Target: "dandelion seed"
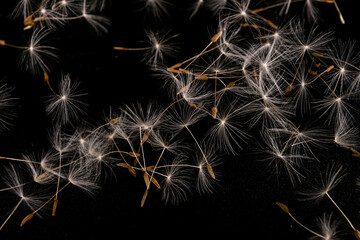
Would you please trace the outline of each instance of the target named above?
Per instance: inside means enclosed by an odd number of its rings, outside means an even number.
[[[171,203],[175,205],[187,200],[188,196],[191,192],[191,186],[192,178],[191,176],[193,172],[191,170],[196,166],[191,166],[187,161],[187,160],[179,156],[174,158],[171,163],[165,165],[164,172],[164,177],[161,182],[162,188],[162,198],[166,203]]]
[[[31,174],[34,181],[35,182],[41,184],[47,184],[51,183],[54,179],[54,175],[52,173],[45,171],[41,165],[42,162],[47,161],[47,158],[49,158],[53,157],[50,152],[45,152],[38,156],[34,154],[26,155],[23,156],[23,159],[26,160],[26,164]],[[40,161],[36,161],[36,159],[40,159]]]
[[[31,209],[33,209],[41,205],[43,202],[44,197],[45,197],[43,193],[37,192],[32,190],[22,184],[23,180],[21,178],[21,173],[13,166],[15,165],[10,165],[9,167],[5,169],[7,174],[7,175],[3,176],[5,182],[8,187],[12,189],[12,192],[18,196],[19,200],[8,216],[5,220],[0,227],[0,231],[13,215],[17,209],[18,209],[21,204],[24,204]]]
[[[305,29],[304,24],[295,21],[289,25],[291,35],[289,36],[293,44],[292,49],[293,49],[300,54],[318,54],[322,55],[323,53],[327,52],[328,46],[333,40],[333,31],[319,31],[317,25],[312,25],[310,29],[306,32],[302,29]]]
[[[198,169],[198,172],[196,180],[196,188],[199,193],[204,194],[208,193],[212,193],[214,189],[214,185],[216,182],[216,175],[213,170],[213,167],[217,166],[219,163],[214,149],[208,149],[205,147],[200,148],[199,146],[200,152],[196,152],[195,159],[196,165]]]
[[[54,95],[48,100],[48,104],[46,108],[47,113],[51,116],[54,122],[59,123],[63,125],[70,123],[72,123],[76,120],[82,115],[85,114],[86,109],[86,105],[81,98],[85,96],[86,94],[79,90],[78,91],[79,83],[72,81],[69,74],[64,74],[61,79],[58,87],[59,93]]]
[[[84,162],[80,161],[74,161],[73,163],[69,165],[68,169],[64,170],[64,177],[66,177],[69,182],[70,183],[75,186],[87,193],[91,195],[93,195],[99,188],[98,182],[99,176],[99,172],[95,169],[90,169],[86,166]]]
[[[318,237],[322,239],[329,239],[327,238],[325,237],[327,236],[324,236],[314,231],[307,227],[296,219],[290,212],[288,208],[285,204],[278,202],[275,203],[287,214],[300,226],[317,237]]]
[[[179,50],[177,45],[174,41],[180,34],[174,34],[171,32],[156,32],[148,30],[146,32],[147,42],[145,43],[149,46],[146,50],[144,56],[143,61],[145,61],[150,65],[155,68],[164,61],[165,57],[175,57]]]
[[[311,183],[309,183],[309,185],[306,190],[299,191],[299,194],[306,200],[320,200],[325,196],[338,185],[339,185],[342,180],[345,176],[346,174],[342,166],[340,165],[339,165],[332,164],[328,165],[323,174],[321,171],[319,178],[317,178],[315,182]]]
[[[33,73],[44,72],[50,72],[50,63],[55,61],[57,58],[57,54],[56,56],[57,49],[51,46],[45,45],[49,39],[50,31],[44,28],[35,28],[31,36],[28,47],[23,49],[21,58],[20,63],[23,68]]]
[[[263,151],[268,154],[262,158],[262,161],[268,161],[270,166],[273,166],[275,174],[279,176],[284,170],[290,181],[294,186],[297,182],[301,181],[303,176],[300,171],[303,160],[308,158],[307,156],[299,155],[289,152],[289,146],[286,142],[282,142],[279,138],[276,133],[272,132],[265,132],[261,135],[263,135],[264,143],[266,144],[266,148]]]
[[[110,24],[110,21],[106,18],[102,16],[92,13],[97,11],[97,4],[89,3],[88,4],[87,0],[83,0],[82,9],[82,13],[81,17],[86,20],[89,25],[93,28],[96,34],[101,35],[102,33],[106,33]]]

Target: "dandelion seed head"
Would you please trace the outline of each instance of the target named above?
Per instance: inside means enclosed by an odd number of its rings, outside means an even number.
[[[169,174],[166,176],[166,181],[171,182],[172,176],[173,175]]]
[[[277,154],[276,152],[276,156],[282,159],[284,159],[284,157],[282,153],[278,152]]]
[[[202,173],[203,173],[203,168],[202,163],[199,163],[198,166],[199,172]]]
[[[260,64],[263,66],[265,70],[268,70],[268,65],[269,64],[265,63]]]
[[[141,128],[145,130],[147,130],[151,128],[151,126],[149,125],[144,124],[140,126],[142,127]]]
[[[115,133],[111,133],[113,134],[109,134],[108,137],[110,140],[114,139]]]
[[[46,168],[46,164],[45,161],[41,161],[40,164],[41,168],[44,168],[42,169]]]
[[[87,142],[86,141],[84,138],[80,138],[79,141],[82,146],[85,146],[83,145]]]

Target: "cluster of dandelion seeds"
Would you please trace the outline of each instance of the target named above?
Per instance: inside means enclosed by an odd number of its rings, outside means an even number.
[[[191,57],[182,56],[175,40],[180,36],[170,31],[147,31],[139,46],[125,46],[114,44],[112,51],[119,56],[125,52],[134,53],[153,73],[167,98],[161,102],[153,101],[126,103],[110,111],[100,124],[89,126],[82,121],[91,105],[85,102],[86,91],[81,90],[81,80],[74,79],[70,73],[62,73],[59,78],[53,77],[50,71],[57,68],[59,50],[49,41],[49,36],[58,32],[74,21],[82,21],[97,37],[107,33],[111,23],[102,13],[109,2],[102,0],[44,0],[40,1],[20,0],[13,12],[13,17],[24,22],[24,31],[31,34],[29,42],[21,46],[0,38],[0,47],[20,50],[19,64],[21,68],[42,79],[48,88],[50,96],[45,102],[45,111],[51,123],[48,149],[34,149],[30,153],[17,156],[0,156],[5,168],[4,186],[0,192],[13,192],[19,198],[10,214],[3,216],[2,229],[21,204],[27,205],[29,210],[20,224],[22,226],[41,213],[48,212],[55,216],[58,210],[62,191],[72,185],[91,195],[100,189],[103,175],[113,174],[115,168],[126,174],[143,179],[142,194],[139,200],[139,206],[143,207],[150,196],[159,192],[164,203],[178,204],[187,200],[192,193],[205,194],[214,193],[219,182],[217,167],[230,155],[240,159],[242,149],[251,147],[260,156],[256,159],[266,163],[275,177],[285,176],[289,184],[295,189],[301,184],[310,182],[310,187],[301,192],[308,200],[320,200],[326,196],[348,222],[358,240],[360,233],[332,197],[331,192],[345,177],[342,166],[336,168],[320,153],[336,148],[352,153],[355,158],[360,156],[357,149],[359,145],[357,104],[360,82],[360,70],[355,41],[336,39],[334,32],[321,30],[316,21],[322,6],[331,6],[340,23],[346,24],[336,0],[293,0],[274,1],[260,6],[256,1],[244,0],[223,0],[195,1],[188,9],[189,19],[193,19],[203,7],[213,13],[218,22],[207,43]],[[336,239],[338,225],[333,212],[323,214],[318,220],[321,231],[317,232],[305,226],[292,215],[285,204],[277,202],[278,206],[303,228],[319,239]],[[0,82],[0,127],[5,130],[14,116],[12,108],[16,99],[11,96],[11,87]],[[141,11],[158,23],[169,16],[168,10],[176,6],[167,0],[144,0]],[[319,182],[311,182],[307,174],[309,163],[320,162],[330,166],[325,172],[320,174]],[[300,7],[307,16],[286,18]],[[38,191],[30,191],[35,186]]]

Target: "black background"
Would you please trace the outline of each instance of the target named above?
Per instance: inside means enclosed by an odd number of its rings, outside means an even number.
[[[28,212],[20,208],[0,233],[0,239],[114,239],[142,237],[170,238],[177,237],[231,237],[237,239],[305,239],[312,236],[297,225],[274,204],[279,201],[287,204],[295,216],[311,228],[316,229],[315,218],[326,212],[333,211],[335,216],[341,218],[329,201],[325,199],[319,203],[298,201],[291,185],[285,176],[274,176],[266,163],[258,161],[246,148],[236,156],[225,156],[222,164],[217,171],[221,172],[215,194],[200,196],[195,194],[186,202],[178,206],[165,205],[155,191],[150,193],[144,208],[139,207],[143,191],[141,179],[135,179],[123,169],[115,169],[114,174],[103,184],[103,188],[94,196],[89,196],[73,188],[66,189],[61,196],[56,217],[46,216],[33,219],[23,227],[19,227],[19,222]],[[67,72],[80,81],[82,86],[89,94],[87,98],[89,105],[88,116],[82,119],[83,123],[101,124],[104,117],[110,108],[140,100],[145,101],[149,99],[161,101],[166,94],[161,81],[153,76],[153,71],[141,59],[142,55],[134,52],[115,52],[112,46],[139,46],[144,39],[144,30],[148,28],[168,29],[181,34],[179,40],[181,52],[172,59],[168,59],[169,65],[174,64],[190,57],[201,51],[217,28],[217,18],[209,10],[203,9],[192,19],[188,20],[189,12],[187,8],[192,1],[173,1],[168,14],[156,21],[141,8],[144,2],[128,0],[113,0],[106,7],[104,13],[111,21],[109,32],[98,36],[81,21],[75,21],[61,28],[54,35],[53,42],[59,49],[59,60],[53,67],[50,77],[55,82],[61,72]],[[11,86],[15,86],[14,96],[19,98],[17,109],[18,116],[14,121],[14,127],[0,134],[0,155],[18,157],[22,153],[47,146],[47,132],[51,124],[44,111],[45,105],[44,100],[50,93],[41,75],[34,75],[22,70],[18,63],[19,52],[15,49],[1,47],[0,52],[0,77]],[[353,221],[354,225],[360,225],[358,205],[359,198],[355,183],[358,170],[356,161],[349,152],[337,149],[330,149],[321,154],[325,162],[331,158],[344,163],[350,174],[333,193],[337,202]],[[334,28],[338,37],[345,39],[359,39],[359,27],[360,19],[353,1],[338,1],[346,21],[345,25],[340,24],[335,8],[325,5],[319,5],[321,21],[319,22],[324,29]],[[22,21],[7,18],[15,3],[9,0],[6,7],[3,0],[0,6],[0,38],[21,45],[29,37],[23,30]],[[0,194],[0,219],[5,219],[9,209],[16,204],[16,200]],[[345,232],[344,239],[354,239],[349,226],[344,223],[340,226]],[[323,169],[323,165],[315,164],[311,167],[315,174]],[[301,16],[302,9],[295,7],[294,11]]]

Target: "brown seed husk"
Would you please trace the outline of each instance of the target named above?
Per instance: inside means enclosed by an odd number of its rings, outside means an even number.
[[[356,239],[360,240],[360,234],[359,230],[355,229],[354,230],[354,234],[356,238]]]
[[[57,209],[58,201],[57,196],[54,200],[52,212],[52,216],[56,216],[55,215]]]
[[[144,135],[141,142],[141,145],[145,143],[147,140],[150,134],[150,131],[147,131]]]
[[[49,174],[49,172],[45,172],[41,174],[35,179],[36,182],[39,181],[44,178]]]
[[[136,176],[136,172],[134,168],[132,166],[128,165],[128,170],[135,178]]]
[[[313,52],[312,55],[318,57],[323,57],[321,58],[325,57],[323,54],[315,52]]]
[[[34,215],[34,213],[31,213],[29,214],[21,221],[20,226],[21,227],[26,223],[32,219]]]
[[[292,90],[292,86],[290,84],[286,89],[284,93],[285,93],[285,95],[289,94]]]
[[[180,71],[176,69],[171,68],[167,68],[167,71],[174,73],[178,73],[176,74],[180,73]]]
[[[121,47],[115,46],[112,48],[115,50],[122,50],[126,51],[129,49],[125,47]]]
[[[216,119],[217,112],[217,108],[215,107],[213,107],[212,110],[212,115],[213,119]]]
[[[316,71],[310,70],[308,72],[313,75],[318,75],[318,73]]]
[[[188,104],[196,109],[198,109],[198,107],[194,104],[190,102],[188,102]]]
[[[350,148],[353,153],[352,156],[359,157],[360,157],[360,152],[359,152],[353,148]]]
[[[146,172],[145,171],[143,177],[147,188],[148,190],[150,183],[149,176],[150,175]]]
[[[49,76],[45,71],[44,73],[44,81],[48,83],[49,81]]]
[[[117,123],[120,119],[120,117],[116,117],[118,118],[115,118],[109,121],[110,124],[113,125]]]
[[[161,189],[161,187],[157,180],[153,177],[152,176],[151,181],[158,189]]]
[[[116,165],[121,167],[128,168],[129,164],[125,163],[117,163]]]
[[[265,21],[267,24],[275,29],[279,28],[276,26],[278,25],[276,25],[272,22],[269,20],[265,20]]]
[[[169,68],[171,69],[180,68],[178,67],[182,66],[183,63],[179,63],[175,64]]]
[[[226,87],[226,88],[230,88],[234,86],[235,84],[235,82],[230,82]]]
[[[155,167],[153,164],[152,166],[148,166],[146,169],[147,171],[152,172],[154,171]]]
[[[179,68],[179,71],[182,73],[191,74],[193,73],[183,68]]]
[[[207,164],[207,169],[210,175],[213,179],[215,179],[215,175],[212,168],[210,164]]]
[[[134,168],[130,165],[127,163],[117,163],[116,165],[120,167],[127,168],[130,173],[135,177],[136,177],[136,172]]]
[[[285,204],[278,202],[275,203],[286,213],[289,214],[290,212],[288,208]]]
[[[327,72],[331,71],[334,67],[334,65],[332,65],[328,67],[325,71],[326,72]]]
[[[130,156],[135,158],[140,157],[140,154],[139,153],[129,152],[128,151],[128,155],[130,155]]]
[[[146,190],[142,198],[141,203],[141,207],[143,207],[146,200],[148,194],[148,190]]]
[[[220,30],[219,32],[214,35],[211,39],[212,44],[213,43],[217,41],[218,41],[218,40],[222,34],[223,32],[223,30]]]
[[[200,75],[196,77],[196,79],[203,80],[208,80],[208,76],[204,75]]]
[[[34,24],[35,23],[33,19],[33,17],[34,16],[30,15],[29,16],[25,18],[24,22],[24,26],[28,27],[26,28],[31,28]]]

